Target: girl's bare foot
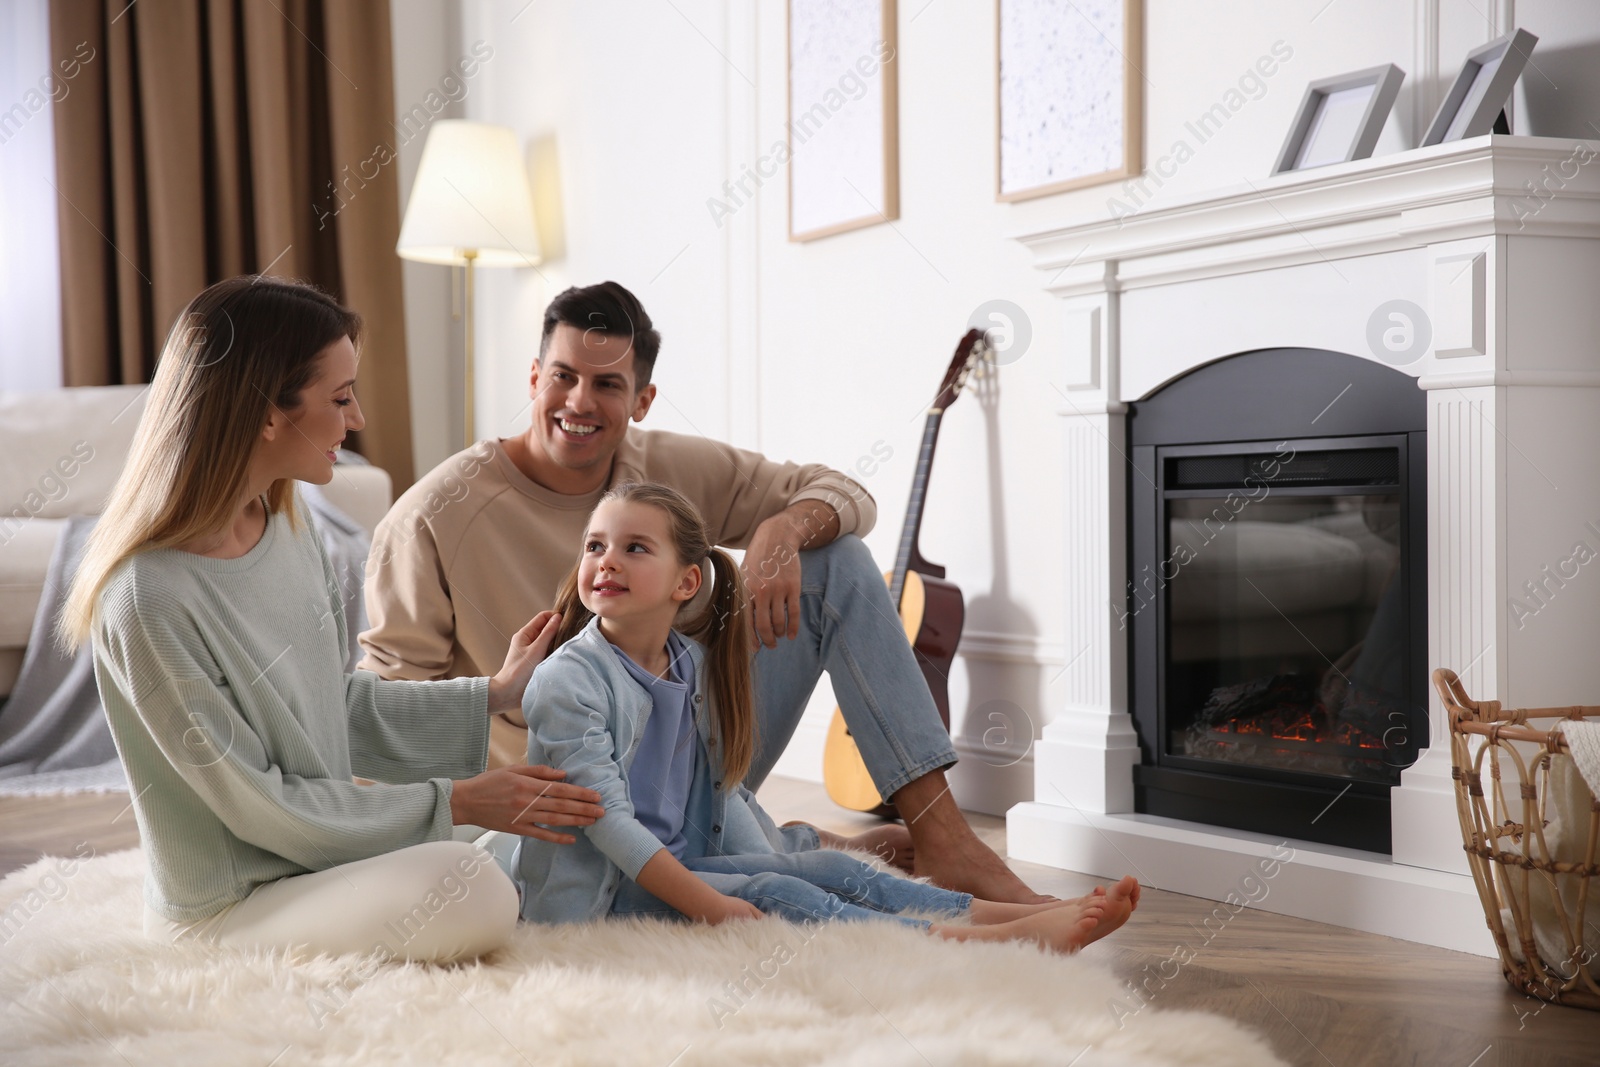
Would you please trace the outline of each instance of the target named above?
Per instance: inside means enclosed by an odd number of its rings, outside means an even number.
[[[1080,906],[1088,903],[1101,901],[1103,897],[1090,896],[1068,900],[1052,900],[1037,904],[1020,904],[973,899],[969,914],[973,925],[992,925],[1024,918],[1045,910],[1067,906]]]
[[[874,855],[888,864],[908,874],[914,873],[914,851],[910,832],[901,823],[887,823],[848,838],[814,826],[819,837],[820,847],[830,849],[853,849]],[[798,820],[783,825],[806,825]]]
[[[1024,917],[988,925],[965,927],[932,924],[932,932],[947,939],[993,941],[1031,940],[1052,951],[1067,954],[1076,952],[1095,939],[1095,932],[1100,923],[1105,904],[1098,900],[1087,902],[1064,901],[1038,910]]]
[[[975,925],[989,925],[1025,917],[1042,910],[1069,905],[1084,905],[1092,903],[1105,903],[1108,889],[1104,886],[1095,886],[1089,894],[1079,898],[1051,899],[1039,904],[1019,904],[991,901],[973,898],[969,917]],[[1132,898],[1137,902],[1137,891]]]
[[[1135,878],[1130,875],[1109,887],[1101,901],[1102,909],[1099,922],[1086,943],[1098,940],[1118,929],[1126,922],[1136,908],[1140,899],[1141,887]]]

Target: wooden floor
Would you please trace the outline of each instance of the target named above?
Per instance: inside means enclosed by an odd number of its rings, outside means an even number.
[[[1600,1062],[1600,1013],[1543,1005],[1509,990],[1493,960],[1245,909],[1208,939],[1202,924],[1216,905],[1211,901],[1148,889],[1139,910],[1123,931],[1085,951],[1110,963],[1124,985],[1107,990],[1107,1010],[1125,1013],[1140,1008],[1128,985],[1142,984],[1150,1009],[1188,1008],[1216,1012],[1262,1032],[1286,1061],[1299,1065],[1425,1065],[1429,1067],[1504,1067],[1533,1064],[1590,1067]],[[0,876],[45,854],[82,855],[84,843],[101,853],[133,846],[139,839],[126,794],[0,799]],[[761,801],[778,820],[803,819],[845,835],[875,825],[877,820],[835,807],[816,784],[774,777],[762,788]],[[1097,882],[1086,876],[1014,861],[1012,866],[1037,890],[1063,896],[1080,894]],[[986,842],[1004,853],[1004,820],[974,813],[969,819]]]

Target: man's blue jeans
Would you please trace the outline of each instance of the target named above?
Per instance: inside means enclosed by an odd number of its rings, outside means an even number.
[[[797,922],[822,921],[835,918],[850,921],[889,918],[924,929],[929,921],[900,916],[903,911],[914,911],[952,917],[968,912],[972,896],[884,873],[840,851],[816,850],[806,852],[707,857],[686,856],[681,862],[702,880],[722,894],[746,900],[765,913]],[[630,879],[622,879],[610,913],[617,916],[655,915],[674,916],[681,914]]]
[[[825,547],[801,552],[801,614],[797,638],[780,637],[775,648],[759,647],[754,659],[755,703],[759,722],[758,749],[745,783],[752,792],[758,789],[792,738],[811,695],[824,670],[828,673],[841,709],[866,766],[881,795],[887,799],[907,783],[956,762],[956,754],[908,642],[881,575],[864,543],[854,535],[843,535]],[[759,563],[746,562],[759,573]]]

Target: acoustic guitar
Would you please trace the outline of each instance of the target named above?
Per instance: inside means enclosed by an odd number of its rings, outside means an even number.
[[[964,621],[964,601],[959,587],[944,579],[945,568],[925,561],[918,546],[930,471],[943,413],[956,399],[975,367],[990,354],[988,342],[980,331],[972,328],[961,338],[927,415],[909,500],[893,570],[884,575],[906,635],[946,730],[950,723],[948,678]],[[878,793],[840,709],[836,707],[827,735],[824,757],[824,783],[829,796],[842,807],[893,818],[896,809]]]

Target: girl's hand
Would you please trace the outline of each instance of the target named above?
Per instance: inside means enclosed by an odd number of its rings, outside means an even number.
[[[757,907],[748,901],[739,898],[718,894],[717,899],[710,901],[701,910],[701,914],[696,917],[713,925],[732,920],[755,919],[761,918],[763,914]]]
[[[539,824],[562,826],[590,826],[606,813],[599,794],[590,789],[563,783],[566,772],[545,766],[509,766],[488,771],[472,778],[453,782],[451,797],[452,822],[457,825],[469,824],[568,845],[576,840],[574,836],[546,829]]]
[[[535,668],[548,653],[560,623],[560,615],[552,611],[545,611],[538,614],[512,637],[504,665],[500,671],[489,680],[488,714],[499,714],[516,725],[525,726],[520,714],[522,698]]]

